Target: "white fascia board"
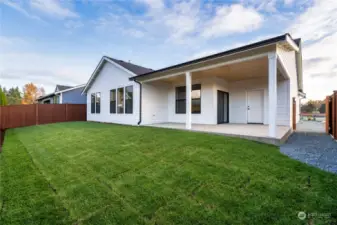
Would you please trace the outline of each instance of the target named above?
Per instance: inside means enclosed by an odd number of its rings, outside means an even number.
[[[56,94],[62,93],[66,92],[80,88],[84,87],[86,84],[82,84],[84,85],[79,85],[72,88],[67,89],[60,91],[54,93]]]
[[[293,40],[292,38],[287,35],[286,38],[286,42],[292,47],[294,51],[298,52],[299,51],[299,47],[297,45]]]
[[[126,72],[132,76],[136,76],[138,74],[133,73],[132,71],[128,70],[127,69],[123,67],[111,60],[104,56],[103,56],[101,60],[93,73],[90,78],[86,85],[81,94],[82,95],[86,92],[89,86],[92,82],[95,77],[96,77],[98,72],[99,72],[101,67],[104,62],[105,61],[106,61],[112,64],[118,68]]]
[[[99,63],[95,69],[93,73],[89,79],[83,90],[81,94],[82,95],[86,92],[88,87],[91,83],[91,82],[99,69],[100,69],[101,65],[103,64],[105,59],[104,58],[106,57],[102,57],[102,58]]]
[[[286,68],[284,63],[282,59],[279,55],[279,54],[276,53],[277,57],[278,65],[282,66],[281,67],[282,75],[285,77],[283,78],[290,79],[290,74],[287,68]]]

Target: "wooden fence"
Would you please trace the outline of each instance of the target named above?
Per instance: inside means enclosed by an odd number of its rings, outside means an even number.
[[[4,106],[0,107],[0,130],[3,130],[11,128],[21,127],[35,125],[52,123],[72,121],[86,121],[86,104],[33,104],[31,105],[22,105]]]
[[[297,114],[296,109],[296,99],[297,98],[293,97],[292,102],[292,126],[293,130],[296,130],[296,114],[297,116],[296,112]]]
[[[335,92],[330,96],[327,96],[325,102],[326,100],[326,133],[332,134],[331,135],[335,138],[333,139],[337,139],[337,91],[333,91]]]

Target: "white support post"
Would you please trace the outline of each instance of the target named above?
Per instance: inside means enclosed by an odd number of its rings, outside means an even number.
[[[190,72],[186,72],[185,76],[186,78],[186,129],[191,129],[191,95],[192,87],[191,83],[192,77]]]
[[[63,100],[63,98],[62,91],[59,96],[59,100],[58,104],[62,104]]]
[[[269,120],[268,118],[269,126],[269,132],[268,132],[270,137],[276,137],[276,128],[277,108],[277,56],[276,52],[272,52],[268,54],[268,86],[269,106]]]

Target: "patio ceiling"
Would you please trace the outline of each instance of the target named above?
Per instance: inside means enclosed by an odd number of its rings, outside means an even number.
[[[193,72],[192,75],[192,80],[196,80],[208,78],[213,77],[217,77],[226,80],[230,82],[235,81],[251,79],[257,78],[268,77],[268,56],[248,61],[232,64],[210,69],[201,71]],[[175,76],[161,79],[161,81],[170,82],[170,83],[183,82],[186,80],[183,72],[182,74]],[[284,79],[278,71],[278,80]]]

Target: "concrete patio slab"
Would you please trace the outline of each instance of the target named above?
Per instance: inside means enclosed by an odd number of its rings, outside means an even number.
[[[270,144],[277,145],[284,143],[292,131],[289,127],[283,126],[277,126],[277,137],[275,138],[268,137],[268,125],[252,124],[220,124],[214,125],[196,124],[192,124],[192,127],[190,131],[199,132],[212,133],[227,136],[238,137]],[[157,124],[146,125],[148,126],[175,129],[185,130],[185,124],[181,123],[159,123]]]

